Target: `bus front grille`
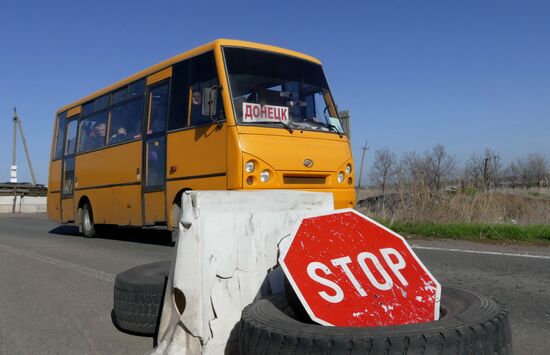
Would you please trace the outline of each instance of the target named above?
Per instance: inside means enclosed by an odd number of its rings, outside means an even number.
[[[294,184],[307,185],[314,184],[318,185],[325,184],[326,182],[326,177],[324,176],[292,176],[284,175],[283,178],[284,184]]]

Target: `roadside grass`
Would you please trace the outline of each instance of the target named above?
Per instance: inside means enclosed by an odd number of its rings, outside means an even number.
[[[444,223],[422,222],[413,223],[409,222],[391,222],[382,220],[381,223],[398,233],[402,234],[425,237],[453,239],[464,239],[482,241],[516,241],[543,244],[550,244],[550,225],[514,225],[492,224],[468,223]]]

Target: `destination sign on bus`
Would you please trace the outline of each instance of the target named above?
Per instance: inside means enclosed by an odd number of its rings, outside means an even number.
[[[277,106],[265,105],[243,102],[243,121],[246,122],[269,121],[279,121],[285,123],[289,121],[288,107],[282,106]]]

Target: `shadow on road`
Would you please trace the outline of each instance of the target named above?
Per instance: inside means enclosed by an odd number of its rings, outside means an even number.
[[[107,231],[103,231],[94,238],[124,241],[147,244],[172,246],[173,244],[171,240],[171,232],[167,230],[132,227],[113,227]],[[49,234],[64,236],[75,236],[82,237],[77,226],[68,225],[64,225],[53,228],[49,232]]]
[[[64,226],[59,226],[52,229],[47,233],[53,234],[62,235],[80,235],[79,231],[77,226],[72,226],[62,225]]]

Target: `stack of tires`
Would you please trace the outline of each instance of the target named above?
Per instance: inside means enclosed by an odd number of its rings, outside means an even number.
[[[115,279],[114,292],[114,302],[111,316],[114,325],[120,330],[131,334],[149,336],[156,336],[159,324],[165,290],[170,267],[170,261],[165,261],[142,265],[135,267],[117,275]]]
[[[507,309],[490,298],[471,291],[447,287],[442,290],[440,320],[425,323],[383,327],[332,327],[315,324],[307,315],[292,290],[288,287],[287,292],[254,301],[243,310],[240,327],[240,354],[512,354],[510,326]],[[170,262],[161,262],[136,267],[118,275],[115,282],[113,322],[121,331],[156,337]]]
[[[507,310],[492,299],[476,293],[456,288],[443,288],[441,304],[441,316],[439,320],[427,323],[381,327],[329,327],[316,324],[310,321],[295,297],[284,294],[279,294],[256,301],[244,309],[241,321],[240,346],[240,354],[264,354],[268,353],[285,354],[511,354],[511,335]]]

